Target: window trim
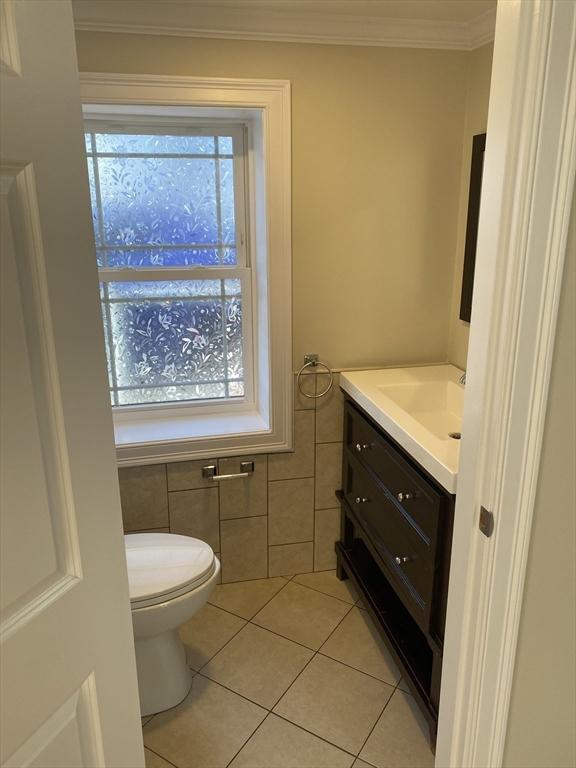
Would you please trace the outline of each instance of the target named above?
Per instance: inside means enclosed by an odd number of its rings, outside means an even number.
[[[288,81],[80,73],[82,101],[96,113],[108,111],[157,115],[165,107],[194,108],[196,118],[200,108],[207,121],[216,117],[236,121],[251,121],[248,150],[248,184],[252,200],[249,213],[248,229],[253,255],[259,266],[252,272],[254,301],[253,312],[254,353],[260,377],[256,402],[252,409],[232,409],[226,405],[207,405],[204,410],[195,403],[193,420],[189,418],[185,408],[159,409],[152,417],[136,410],[114,417],[117,461],[120,466],[290,450],[292,446],[292,416],[293,404],[291,296],[291,206],[290,85]]]

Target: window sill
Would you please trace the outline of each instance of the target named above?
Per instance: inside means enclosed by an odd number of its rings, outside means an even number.
[[[286,440],[279,440],[263,417],[256,410],[233,414],[206,414],[174,416],[149,416],[122,421],[115,419],[114,427],[118,466],[125,466],[242,455],[247,454],[287,451],[291,449],[291,435],[286,435]]]

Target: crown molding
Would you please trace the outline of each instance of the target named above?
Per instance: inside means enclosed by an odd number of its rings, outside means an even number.
[[[472,50],[493,41],[496,11],[491,10],[469,22],[417,20],[294,11],[288,14],[267,10],[239,12],[235,9],[218,7],[188,7],[184,4],[158,5],[156,11],[149,12],[135,24],[129,19],[122,4],[82,2],[81,6],[75,5],[75,28],[80,31],[261,41],[366,46]]]

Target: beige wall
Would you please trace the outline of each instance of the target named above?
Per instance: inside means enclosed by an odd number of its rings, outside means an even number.
[[[470,53],[468,88],[467,94],[462,158],[457,240],[453,285],[448,356],[448,361],[465,370],[468,348],[469,324],[459,320],[459,313],[467,217],[472,141],[473,136],[486,131],[493,49],[493,44],[489,44]]]
[[[391,363],[441,361],[447,360],[460,187],[468,66],[471,56],[468,52],[211,40],[172,37],[78,33],[79,67],[83,71],[275,78],[289,79],[292,83],[293,151],[293,222],[294,350],[296,366],[305,352],[317,352],[333,367],[365,366]]]
[[[504,761],[505,768],[573,768],[576,764],[576,339],[576,204],[573,208],[571,229],[562,294],[543,447],[530,548]]]

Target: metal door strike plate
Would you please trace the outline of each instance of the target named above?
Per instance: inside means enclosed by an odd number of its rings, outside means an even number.
[[[491,537],[494,529],[494,518],[493,513],[489,511],[481,505],[479,524],[479,528],[482,533],[487,537]]]

